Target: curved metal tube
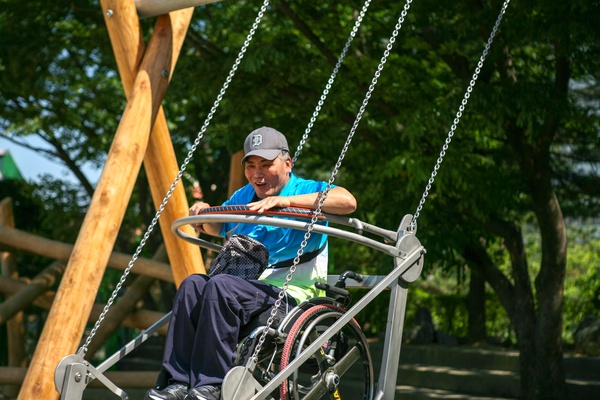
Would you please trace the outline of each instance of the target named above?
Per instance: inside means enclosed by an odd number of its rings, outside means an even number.
[[[209,245],[214,249],[215,244],[188,234],[179,229],[182,225],[193,224],[233,222],[251,224],[266,225],[275,226],[300,230],[307,230],[309,223],[295,220],[285,219],[262,215],[232,214],[222,213],[224,214],[212,214],[192,216],[181,218],[173,222],[171,226],[172,231],[179,237],[193,244],[205,247]],[[404,258],[405,254],[394,246],[379,242],[375,240],[359,234],[332,227],[316,224],[312,227],[314,232],[324,234],[349,240],[377,250],[394,257]],[[386,239],[390,239],[397,236],[396,232],[389,231],[366,224],[362,224],[361,229],[365,231],[382,236]],[[329,221],[346,225],[356,227],[356,219],[341,218],[332,218],[329,215],[325,217]]]

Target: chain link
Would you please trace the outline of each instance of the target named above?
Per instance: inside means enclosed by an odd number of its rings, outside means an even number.
[[[371,0],[366,0],[356,20],[352,30],[342,51],[339,57],[332,73],[321,96],[303,135],[292,160],[292,166],[296,163],[298,157],[303,147],[307,140],[310,133],[335,80],[341,66],[351,44],[357,33],[359,28],[371,2]]]
[[[183,175],[210,123],[235,74],[258,27],[271,0],[264,0],[263,4],[259,11],[242,47],[209,113],[206,118],[181,167],[153,219],[143,236],[133,256],[112,293],[103,310],[87,338],[78,353],[83,356],[87,351],[88,347],[122,287],[126,279],[134,265],[147,241],[156,224],[164,210],[178,183]]]
[[[400,17],[390,38],[371,84],[366,94],[361,107],[333,170],[328,181],[326,188],[320,195],[317,208],[308,226],[302,242],[284,283],[277,299],[273,307],[265,329],[260,337],[252,357],[258,363],[258,355],[266,338],[267,333],[286,294],[287,289],[306,246],[316,223],[322,212],[322,208],[325,201],[341,166],[343,160],[347,152],[369,100],[374,90],[383,67],[391,51],[396,38],[401,28],[410,7],[412,0],[407,0]]]
[[[414,232],[416,229],[416,223],[431,188],[439,170],[464,111],[469,98],[478,78],[494,38],[496,34],[510,0],[505,0],[482,54],[480,58],[474,73],[462,100],[443,146],[421,198],[420,202],[408,227],[408,230]]]

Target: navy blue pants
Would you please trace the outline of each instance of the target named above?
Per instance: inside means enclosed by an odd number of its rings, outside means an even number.
[[[216,385],[221,384],[227,372],[233,367],[240,328],[249,322],[251,318],[271,308],[277,299],[280,289],[264,282],[256,280],[249,281],[230,275],[222,274],[210,278],[205,275],[191,275],[182,282],[175,296],[173,310],[165,341],[165,348],[163,358],[163,367],[170,376],[169,383],[178,382],[188,384],[190,388],[206,385]],[[290,299],[287,305],[292,308],[296,303]]]

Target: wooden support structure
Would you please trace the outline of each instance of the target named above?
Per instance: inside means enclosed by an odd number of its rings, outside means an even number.
[[[38,297],[54,285],[60,278],[64,272],[65,266],[61,261],[55,261],[32,279],[32,281],[0,305],[0,324],[4,323],[15,315],[20,311],[23,310],[33,303]]]
[[[161,312],[142,309],[137,309],[122,320],[121,326],[142,330],[146,329],[165,315]],[[8,295],[12,295],[19,292],[26,284],[19,281],[13,280],[8,278],[0,277],[0,293]],[[51,291],[47,291],[36,299],[32,304],[45,309],[50,309],[54,299],[55,293]],[[92,323],[96,321],[101,313],[105,305],[97,303],[92,308],[88,321]],[[166,325],[157,331],[162,335],[166,334]],[[25,332],[21,332],[22,338]]]
[[[0,247],[21,250],[26,252],[64,261],[68,261],[73,251],[74,246],[69,244],[45,238],[16,229],[3,226],[0,225]],[[174,282],[173,274],[168,264],[155,260],[144,258],[138,258],[132,272],[152,277],[169,282]],[[118,252],[112,252],[109,257],[107,266],[115,269],[124,270],[126,269],[132,257],[131,255]]]
[[[59,398],[54,386],[54,370],[63,357],[74,353],[80,341],[97,292],[143,160],[155,205],[161,204],[179,169],[175,157],[165,117],[160,105],[172,74],[194,9],[175,11],[158,17],[153,34],[146,50],[140,34],[139,20],[134,0],[101,0],[102,8],[128,102],[121,119],[93,198],[68,262],[67,267],[23,383],[18,399],[46,399]],[[175,238],[170,231],[170,225],[173,220],[187,215],[188,206],[183,185],[177,185],[159,220],[176,284],[193,272],[205,272],[199,249]]]
[[[125,93],[130,102],[132,90],[138,72],[141,56],[148,63],[159,64],[154,49],[149,48],[144,51],[144,45],[141,40],[139,22],[133,1],[129,0],[102,0],[101,4]],[[158,107],[152,130],[144,158],[144,164],[150,185],[153,201],[158,209],[179,170],[164,113],[161,106],[157,103]],[[159,221],[175,279],[177,284],[190,274],[196,272],[205,272],[204,267],[197,247],[184,244],[170,232],[170,222],[187,215],[188,205],[183,184],[178,184]],[[193,13],[192,8],[174,12],[158,19],[150,44],[155,41],[161,30],[168,30],[170,37],[163,39],[172,47],[169,52],[171,59],[165,61],[159,73],[171,77]],[[194,231],[188,227],[189,232]]]
[[[23,312],[16,312],[6,324],[8,356],[8,366],[17,368],[21,367],[25,367],[27,360],[25,345],[24,319]],[[0,276],[7,278],[18,278],[18,273],[14,253],[0,251]],[[13,205],[11,197],[0,200],[0,226],[5,226],[8,228],[14,228],[15,224],[13,210]],[[3,391],[6,396],[11,398],[17,395],[19,386],[5,386]]]

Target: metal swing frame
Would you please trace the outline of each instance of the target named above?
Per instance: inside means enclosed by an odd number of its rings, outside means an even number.
[[[373,399],[393,399],[397,377],[401,345],[400,341],[392,339],[402,337],[409,284],[418,278],[423,268],[425,250],[413,232],[408,230],[413,215],[405,215],[397,231],[386,230],[353,218],[348,218],[335,215],[321,214],[327,221],[355,229],[355,232],[318,224],[314,226],[314,232],[344,239],[375,249],[393,257],[395,267],[386,275],[374,275],[364,276],[363,282],[348,284],[347,288],[359,288],[368,289],[368,293],[346,311],[347,312],[318,337],[326,342],[341,329],[371,302],[384,291],[390,290],[390,295],[383,354],[377,388]],[[55,384],[61,393],[61,399],[80,399],[86,387],[92,380],[97,379],[115,394],[123,399],[129,399],[128,394],[102,374],[143,343],[169,321],[170,312],[155,323],[98,366],[94,367],[79,354],[66,356],[58,365],[55,375]],[[308,227],[309,222],[272,217],[278,212],[269,213],[265,215],[247,214],[230,214],[224,213],[181,218],[172,224],[172,229],[175,234],[186,241],[209,249],[218,250],[220,246],[195,236],[191,236],[178,228],[188,224],[218,222],[229,222],[257,224],[304,230]],[[286,368],[281,371],[263,388],[255,381],[248,381],[247,376],[241,371],[250,368],[251,361],[244,367],[234,367],[226,377],[223,386],[236,384],[235,396],[224,400],[264,399],[303,364],[319,348],[319,343],[315,342],[302,351]],[[333,285],[337,280],[339,275],[328,275],[328,284]],[[381,241],[369,238],[363,234],[368,233],[381,237]]]
[[[408,284],[417,279],[422,270],[425,251],[416,237],[416,221],[428,195],[459,122],[510,0],[505,0],[454,120],[414,215],[406,215],[396,232],[385,230],[355,219],[328,215],[329,221],[356,228],[359,234],[316,224],[314,219],[309,223],[272,218],[267,216],[229,215],[225,216],[209,215],[183,218],[173,222],[172,229],[180,237],[191,242],[198,240],[212,246],[217,246],[178,230],[181,226],[192,223],[213,222],[232,222],[255,223],[307,230],[347,239],[387,253],[394,258],[394,268],[388,275],[368,277],[365,283],[357,286],[372,285],[368,293],[318,337],[327,341],[384,290],[391,290],[384,346],[384,351],[375,399],[393,399],[400,355],[400,344],[392,343],[393,338],[402,337],[407,298]],[[64,357],[55,370],[55,385],[61,394],[61,399],[80,399],[87,384],[97,378],[108,388],[123,399],[128,399],[128,395],[103,375],[105,371],[143,342],[166,323],[170,314],[168,314],[95,369],[83,358],[86,348],[85,344],[77,354]],[[263,399],[296,370],[318,349],[320,343],[314,342],[306,348],[284,369],[261,389],[246,371],[252,368],[252,358],[246,367],[235,367],[230,372],[237,384],[234,396],[223,400]],[[386,49],[333,172],[325,193],[329,190],[363,114],[412,1],[408,0],[406,4]],[[208,117],[186,160],[151,225],[154,226],[174,188],[183,174],[192,154],[205,131],[210,120]],[[384,244],[362,236],[365,231],[384,237]],[[232,77],[231,72],[213,108],[217,106]],[[326,196],[321,199],[315,214],[326,216],[320,211]],[[138,253],[152,229],[148,229],[138,249]],[[235,65],[239,64],[248,43],[246,43]],[[243,392],[248,388],[252,389],[253,395],[249,397]],[[394,240],[395,246],[385,244],[391,236]],[[134,257],[124,276],[131,268],[136,257]],[[335,276],[329,276],[329,283],[333,283]],[[261,10],[255,26],[263,15]]]
[[[355,232],[318,224],[313,226],[314,232],[344,239],[375,249],[393,257],[395,267],[386,275],[377,275],[365,276],[362,283],[350,284],[346,287],[370,289],[365,295],[344,313],[341,317],[319,336],[319,342],[315,341],[294,358],[292,362],[262,387],[247,374],[241,372],[252,368],[252,358],[245,367],[234,367],[225,378],[223,386],[236,385],[235,396],[230,398],[224,396],[222,400],[255,400],[264,399],[318,350],[322,342],[327,341],[339,331],[380,294],[387,290],[391,291],[389,303],[383,354],[377,388],[373,399],[393,399],[394,395],[398,370],[401,345],[401,341],[393,339],[402,337],[408,290],[408,284],[415,281],[422,273],[425,250],[417,238],[414,231],[408,229],[412,221],[412,215],[405,215],[397,231],[386,230],[353,218],[348,218],[335,215],[321,214],[327,221],[348,227],[354,228]],[[187,224],[232,222],[275,226],[302,230],[306,230],[309,226],[308,222],[273,217],[277,211],[266,215],[248,214],[228,214],[227,212],[182,218],[172,224],[172,231],[185,241],[205,247],[213,244],[200,238],[189,235],[178,228]],[[338,275],[328,275],[328,284],[333,285],[338,279]],[[365,236],[364,233],[370,233],[381,237],[384,241],[378,241]]]

